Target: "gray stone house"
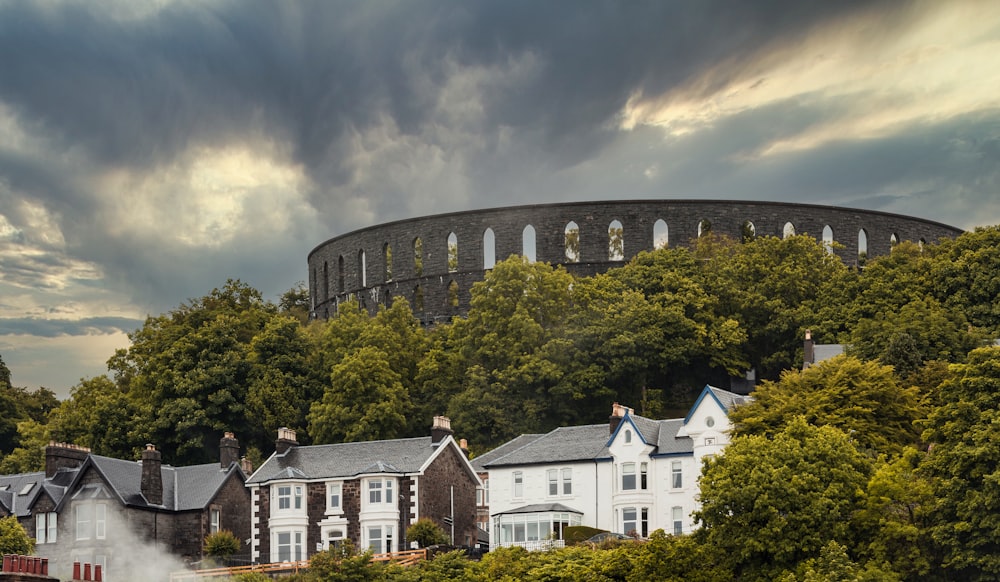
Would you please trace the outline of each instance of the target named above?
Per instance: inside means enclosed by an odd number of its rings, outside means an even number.
[[[162,568],[175,569],[202,559],[202,546],[206,535],[219,530],[230,530],[243,541],[250,538],[250,517],[249,494],[245,487],[246,476],[239,460],[239,443],[230,432],[220,440],[220,463],[175,467],[161,463],[161,453],[148,444],[139,461],[122,460],[92,454],[88,449],[65,443],[51,443],[45,449],[45,472],[0,476],[0,513],[14,514],[36,542],[36,555],[48,558],[52,575],[68,578],[74,561],[101,564],[106,580],[131,580],[143,565],[162,564]]]
[[[255,562],[263,563],[305,560],[315,553],[348,539],[359,549],[371,549],[375,554],[397,551],[411,547],[405,541],[409,526],[421,518],[431,518],[448,533],[454,545],[471,546],[476,544],[476,490],[481,484],[465,453],[453,439],[449,418],[435,417],[430,437],[304,446],[297,445],[295,432],[285,428],[279,429],[276,450],[246,482],[251,494],[252,516],[252,554]]]

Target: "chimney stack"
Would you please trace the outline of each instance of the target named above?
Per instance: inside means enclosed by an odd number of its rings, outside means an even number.
[[[162,505],[163,499],[163,489],[161,469],[161,453],[157,450],[153,444],[147,444],[141,455],[142,464],[141,487],[141,492],[148,504],[155,505]]]
[[[468,446],[468,440],[464,438],[459,440],[459,447],[467,459],[470,457],[470,452]]]
[[[277,433],[278,435],[275,444],[275,450],[277,454],[283,454],[289,450],[292,446],[298,446],[298,444],[295,431],[286,427],[279,428]]]
[[[67,468],[72,469],[80,467],[87,458],[90,453],[89,448],[67,443],[58,443],[51,440],[45,450],[45,474],[46,478],[51,478],[62,468]]]
[[[431,431],[432,444],[436,444],[440,442],[448,436],[453,434],[450,424],[450,418],[443,416],[434,416]]]
[[[240,459],[239,452],[240,450],[238,441],[233,432],[225,432],[220,442],[220,464],[222,469],[228,469],[232,463],[238,463]]]
[[[805,332],[805,337],[803,347],[803,371],[815,363],[814,342],[811,334],[811,330],[807,329]]]
[[[240,465],[242,470],[245,475],[249,477],[253,472],[253,464],[251,460],[246,457],[242,457],[240,461]]]
[[[614,434],[614,433],[627,412],[631,415],[632,409],[615,402],[613,404],[612,413],[609,419],[609,434]]]

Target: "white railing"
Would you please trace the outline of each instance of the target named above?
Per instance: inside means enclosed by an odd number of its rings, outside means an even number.
[[[511,542],[502,542],[495,547],[521,547],[529,551],[549,551],[547,550],[565,548],[565,540],[535,540],[531,541]]]

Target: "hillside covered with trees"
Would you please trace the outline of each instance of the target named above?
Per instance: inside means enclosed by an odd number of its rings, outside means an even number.
[[[732,412],[738,431],[725,454],[707,463],[702,479],[701,529],[689,537],[654,536],[649,542],[592,552],[578,547],[549,557],[507,553],[489,558],[505,571],[543,569],[525,579],[561,580],[562,570],[596,580],[669,579],[742,580],[967,580],[1000,578],[1000,439],[992,425],[1000,415],[1000,348],[991,346],[1000,333],[1000,228],[992,226],[932,245],[898,244],[890,255],[869,261],[863,270],[848,268],[811,237],[761,238],[745,243],[705,236],[693,247],[643,253],[621,268],[594,277],[576,278],[561,269],[513,258],[501,262],[473,289],[469,316],[425,330],[400,299],[371,316],[348,303],[329,321],[307,321],[307,292],[294,287],[275,305],[241,282],[232,281],[161,316],[150,317],[108,361],[109,375],[82,380],[61,403],[45,388],[33,392],[11,386],[9,371],[0,364],[0,474],[37,470],[48,440],[73,442],[104,455],[133,459],[142,443],[155,443],[166,461],[177,465],[214,461],[221,432],[234,431],[257,462],[271,452],[276,427],[295,427],[303,444],[427,435],[432,415],[448,414],[457,435],[468,439],[474,452],[482,452],[521,433],[547,431],[557,426],[606,421],[611,401],[626,403],[650,418],[677,416],[706,383],[727,387],[729,377],[757,371],[755,401]],[[848,343],[849,354],[800,371],[804,330],[821,343]],[[651,578],[635,578],[635,572],[659,572]],[[844,572],[830,579],[818,572]]]

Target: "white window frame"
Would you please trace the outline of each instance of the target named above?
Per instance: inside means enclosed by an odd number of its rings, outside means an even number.
[[[102,540],[106,538],[107,520],[107,504],[101,502],[95,504],[94,518],[95,538]]]
[[[396,505],[395,491],[396,479],[388,477],[374,477],[365,479],[362,484],[363,491],[368,492],[363,498],[363,511],[386,511],[394,509]]]
[[[524,495],[524,475],[522,471],[514,471],[512,474],[512,499],[521,499]]]
[[[567,496],[572,495],[572,468],[563,468],[561,471],[561,487],[562,495]]]
[[[640,462],[639,479],[639,490],[648,490],[648,462]]]
[[[209,512],[209,532],[212,534],[218,533],[221,529],[221,508],[216,506],[211,506]]]
[[[328,550],[337,543],[340,543],[347,539],[346,534],[345,527],[332,527],[323,529],[323,550]]]
[[[76,531],[75,540],[89,540],[92,536],[92,525],[93,521],[94,505],[90,503],[79,503],[74,506],[74,511]]]
[[[679,489],[683,488],[683,466],[682,461],[671,461],[671,489]]]
[[[673,530],[673,535],[679,535],[683,534],[683,508],[679,506],[674,506],[671,510],[671,515]]]
[[[36,526],[35,535],[35,540],[36,544],[43,544],[47,543],[47,513],[37,513],[35,517]]]
[[[277,511],[285,511],[291,509],[292,487],[291,483],[286,485],[277,485]]]
[[[343,502],[343,482],[327,483],[327,513],[338,513],[342,512]],[[333,503],[335,499],[337,503]]]
[[[559,469],[547,469],[547,491],[549,497],[559,496]]]
[[[306,534],[303,528],[283,528],[273,530],[271,544],[271,563],[296,562],[301,561],[306,559]],[[282,547],[288,547],[288,552],[287,559],[282,559]],[[288,535],[288,544],[282,544],[281,540],[284,535]]]
[[[637,489],[636,463],[632,462],[621,463],[621,478],[620,485],[622,491],[633,491]],[[627,481],[630,477],[630,487]]]
[[[384,522],[367,523],[363,527],[363,532],[364,536],[363,545],[364,549],[370,549],[374,554],[391,553],[397,541],[392,523]],[[377,532],[377,536],[372,535]]]
[[[638,532],[638,520],[639,510],[635,507],[626,507],[622,509],[622,533],[626,535],[630,535]]]

